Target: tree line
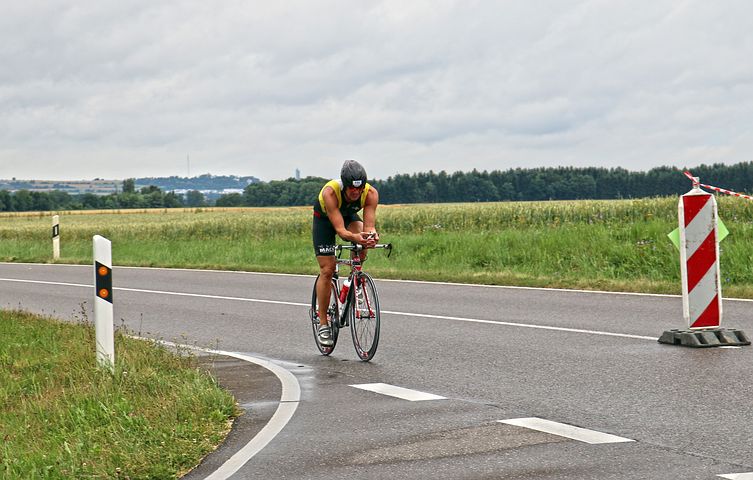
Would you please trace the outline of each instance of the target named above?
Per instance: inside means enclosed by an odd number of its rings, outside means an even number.
[[[644,172],[622,169],[559,167],[479,171],[446,173],[445,171],[397,175],[371,182],[379,191],[382,204],[465,202],[518,201],[637,198],[683,194],[690,189],[690,181],[682,174],[683,170],[673,167],[659,167]],[[191,190],[184,196],[152,186],[135,189],[134,178],[123,181],[123,192],[102,196],[92,194],[74,195],[59,191],[45,192],[0,190],[0,211],[42,211],[53,210],[198,207],[210,205],[199,190]],[[244,192],[225,195],[216,200],[216,206],[292,206],[313,204],[321,188],[329,179],[318,177],[308,177],[298,180],[291,178],[286,180],[252,183],[245,187]],[[691,172],[704,183],[742,192],[749,192],[753,186],[753,162],[743,162],[734,165],[714,164],[695,167]]]
[[[390,176],[385,180],[370,181],[379,191],[381,204],[512,201],[642,198],[657,196],[680,195],[690,190],[691,184],[681,169],[674,167],[659,167],[643,172],[629,171],[623,168],[594,168],[557,167],[485,171],[455,172],[450,174],[444,171]],[[300,180],[292,179],[258,183],[247,186],[244,193],[221,197],[216,203],[231,206],[287,206],[312,204],[328,178],[308,177]],[[738,191],[749,191],[753,186],[753,161],[730,165],[718,164],[697,166],[691,172],[704,183]]]

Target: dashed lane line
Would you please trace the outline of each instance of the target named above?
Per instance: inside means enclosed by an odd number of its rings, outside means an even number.
[[[446,397],[400,387],[383,383],[373,383],[369,384],[359,384],[349,385],[352,387],[367,391],[369,391],[388,396],[396,397],[402,399],[410,401],[444,400]]]
[[[590,444],[620,443],[627,442],[634,442],[635,440],[625,438],[609,434],[552,421],[535,417],[522,418],[503,420],[497,422],[510,425],[522,427],[543,432],[568,438]]]
[[[730,480],[753,480],[753,472],[748,472],[746,473],[740,473],[730,474],[716,475],[719,477],[724,478]]]

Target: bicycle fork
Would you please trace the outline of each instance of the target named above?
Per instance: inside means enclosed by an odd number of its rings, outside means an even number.
[[[355,301],[355,314],[360,318],[373,318],[375,316],[370,304],[370,300],[366,292],[366,278],[358,275],[354,282],[358,285],[355,286],[356,289],[353,294],[353,301]]]

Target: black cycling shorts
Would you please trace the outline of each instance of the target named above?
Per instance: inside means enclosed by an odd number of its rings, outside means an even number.
[[[336,234],[335,230],[327,216],[317,216],[315,213],[313,217],[312,234],[314,251],[316,256],[335,256]],[[355,213],[343,218],[346,229],[353,221],[361,221],[363,220]]]

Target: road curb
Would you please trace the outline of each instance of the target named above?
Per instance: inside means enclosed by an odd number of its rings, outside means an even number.
[[[270,421],[279,405],[282,391],[281,383],[273,372],[259,365],[228,356],[203,353],[198,357],[200,365],[206,368],[217,380],[220,386],[232,394],[242,413],[234,420],[230,431],[222,443],[217,449],[209,454],[190,472],[181,478],[185,480],[194,480],[205,479],[217,471],[246,445],[253,440]]]
[[[244,362],[266,371],[276,377],[281,387],[279,397],[274,401],[263,401],[257,404],[261,412],[266,407],[277,407],[270,417],[255,423],[261,429],[249,428],[249,432],[236,434],[244,437],[247,442],[243,443],[238,439],[231,447],[226,439],[218,449],[204,458],[201,463],[184,477],[191,480],[201,478],[208,480],[225,480],[234,474],[259,452],[284,428],[295,412],[300,401],[300,385],[294,375],[288,370],[269,360],[239,353],[208,349],[190,345],[184,345],[166,341],[156,341],[165,346],[187,349],[209,356],[222,357]],[[220,465],[213,471],[208,465],[215,464],[215,454],[219,450],[230,456],[221,462],[217,460]],[[240,392],[241,379],[233,375],[225,377],[225,383],[235,385],[236,391]],[[245,371],[252,379],[254,374],[259,374],[259,370],[255,372]],[[250,407],[255,403],[251,400],[242,404]],[[256,399],[260,398],[260,392],[252,390]],[[218,359],[211,360],[217,369]],[[142,337],[133,336],[133,338],[150,340]],[[248,392],[244,386],[244,395]],[[236,398],[237,403],[243,402]],[[235,364],[239,369],[241,364]],[[255,431],[252,436],[248,433]]]

